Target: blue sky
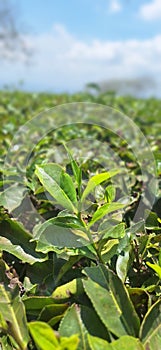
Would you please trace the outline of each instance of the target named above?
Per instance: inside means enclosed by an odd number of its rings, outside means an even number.
[[[29,65],[25,64],[23,55],[20,53],[16,53],[16,60],[11,62],[6,60],[1,62],[0,73],[0,88],[5,84],[12,86],[17,84],[21,79],[24,83],[23,88],[32,91],[67,91],[71,92],[83,89],[86,83],[93,81],[97,82],[113,80],[142,79],[142,77],[148,77],[155,80],[158,86],[152,93],[161,94],[159,88],[161,84],[161,0],[155,0],[45,0],[16,0],[19,11],[19,23],[25,25],[26,32],[23,36],[29,46],[33,51],[33,56]]]

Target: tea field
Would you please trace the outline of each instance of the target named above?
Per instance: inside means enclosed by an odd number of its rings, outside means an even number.
[[[112,93],[94,94],[87,92],[72,94],[25,93],[20,91],[0,91],[0,98],[0,299],[0,349],[5,350],[135,350],[161,350],[161,100],[153,98],[147,99],[137,99],[129,96],[119,97]]]

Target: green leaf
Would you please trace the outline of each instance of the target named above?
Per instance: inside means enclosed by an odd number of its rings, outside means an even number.
[[[78,306],[74,304],[66,311],[65,315],[60,324],[59,329],[60,336],[65,337],[69,337],[76,334],[78,335],[80,340],[78,348],[78,350],[90,350],[89,346],[88,348],[87,337],[87,331],[81,319],[80,315],[80,311]]]
[[[145,223],[145,227],[148,229],[158,228],[157,227],[159,226],[157,214],[154,212],[149,211],[151,210],[145,210],[145,214],[148,215]]]
[[[44,187],[56,201],[60,204],[65,208],[72,212],[78,212],[76,208],[73,204],[70,198],[76,198],[76,192],[73,183],[73,187],[71,184],[71,180],[68,179],[70,178],[67,174],[63,176],[64,172],[63,168],[58,165],[53,163],[49,163],[42,166],[36,166],[36,170],[35,173]],[[66,188],[63,187],[65,186]]]
[[[72,335],[74,336],[66,337],[61,337],[60,340],[60,348],[58,349],[63,350],[76,350],[78,349],[79,339],[77,335]]]
[[[116,271],[119,278],[124,282],[126,278],[128,269],[129,257],[129,253],[130,247],[126,247],[128,248],[124,249],[123,254],[120,254],[117,259],[116,266]]]
[[[145,263],[156,272],[159,278],[160,280],[161,278],[161,267],[159,265],[150,263],[150,262]]]
[[[125,204],[120,203],[116,202],[111,202],[113,203],[108,203],[103,205],[99,208],[96,211],[93,215],[91,220],[88,225],[88,227],[91,227],[95,222],[99,220],[106,215],[113,212],[123,208],[125,207]]]
[[[39,350],[45,350],[49,349],[51,350],[60,349],[58,340],[53,330],[47,323],[38,321],[33,321],[35,322],[31,322],[28,324],[29,330],[34,341]]]
[[[73,295],[79,295],[83,293],[84,292],[81,278],[77,278],[58,287],[53,291],[52,296],[54,298],[59,300],[62,299],[68,299]]]
[[[90,178],[84,191],[82,195],[81,201],[83,202],[85,198],[86,198],[89,193],[93,191],[95,187],[105,181],[119,173],[119,170],[117,169],[113,169],[113,170],[95,175],[91,178]]]
[[[68,154],[70,161],[70,162],[74,176],[77,183],[78,184],[78,188],[80,189],[81,183],[82,174],[82,170],[81,169],[77,163],[74,159],[71,152],[66,145],[65,143],[64,146]]]
[[[74,264],[80,260],[80,256],[79,255],[77,256],[72,256],[68,258],[70,259],[66,261],[60,269],[58,275],[57,275],[55,283],[58,284],[58,283],[62,278],[66,272],[67,272],[72,268]]]
[[[12,294],[1,284],[0,285],[0,309],[1,321],[3,318],[3,322],[7,322],[8,327],[7,331],[13,338],[19,346],[21,350],[27,350],[27,344],[29,340],[29,335],[27,329],[27,325],[25,313],[24,306],[18,294],[18,291],[14,290]]]
[[[68,307],[68,305],[66,304],[52,304],[45,306],[40,313],[38,317],[38,320],[47,322],[52,318],[56,316],[58,316],[63,315],[65,311]]]
[[[110,343],[109,343],[105,340],[95,336],[91,336],[93,335],[88,334],[88,339],[91,350],[112,350],[111,345]],[[122,350],[121,348],[120,350]]]
[[[116,193],[116,187],[115,189],[114,185],[108,185],[106,188],[105,195],[106,193],[107,202],[110,203],[115,199]]]
[[[0,206],[4,206],[6,208],[11,212],[18,207],[21,203],[25,195],[24,192],[24,187],[18,186],[17,182],[16,184],[15,182],[14,184],[5,189],[4,191],[0,193]],[[7,201],[6,199],[7,196]]]
[[[46,257],[40,253],[36,252],[35,247],[36,249],[36,243],[34,242],[30,242],[32,235],[27,231],[25,229],[20,223],[15,221],[11,219],[7,219],[0,222],[0,229],[1,233],[0,240],[1,249],[12,254],[23,261],[24,262],[26,262],[30,264],[34,264],[36,262],[42,262],[44,261],[48,258]]]
[[[139,329],[139,319],[136,313],[127,291],[125,287],[119,278],[113,272],[109,270],[105,266],[101,265],[97,267],[84,268],[84,272],[88,275],[89,279],[82,282],[84,284],[85,290],[93,305],[101,320],[105,325],[109,331],[110,331],[118,337],[124,335],[128,335],[137,336]]]
[[[72,228],[72,229],[66,227],[65,222],[64,224],[64,228],[63,226],[59,226],[55,223],[57,222],[56,219],[48,219],[50,220],[46,221],[42,224],[36,229],[35,234],[33,240],[38,240],[36,250],[45,253],[54,250],[55,247],[70,247],[68,248],[84,246],[89,244],[89,241],[87,235],[83,230],[83,226],[82,229],[76,229]]]
[[[101,256],[103,260],[105,263],[109,261],[113,256],[117,254],[117,252],[119,241],[118,239],[111,239],[107,241],[103,246],[104,247],[100,247],[101,249]]]
[[[38,317],[38,316],[41,312],[44,309],[48,306],[52,305],[53,307],[53,303],[56,307],[58,303],[53,297],[37,296],[29,296],[31,297],[27,297],[23,298],[23,302],[25,306],[27,314],[30,315]],[[67,304],[61,304],[61,305],[64,310],[67,306]]]
[[[151,297],[150,295],[145,289],[141,288],[134,288],[128,287],[128,292],[130,296],[130,300],[131,299],[136,311],[140,318],[141,319],[143,319],[148,310],[151,305]]]
[[[108,341],[112,340],[111,339],[106,327],[105,326],[101,321],[98,315],[94,309],[90,307],[83,305],[81,305],[81,311],[80,309],[81,314],[81,318],[87,330],[91,335],[95,336],[100,337]]]
[[[63,172],[62,171],[60,178],[60,186],[64,191],[68,197],[74,205],[77,205],[77,201],[76,192],[72,179],[67,173]]]
[[[148,311],[142,323],[140,331],[140,338],[144,344],[145,350],[160,350],[161,346],[161,300],[158,300]]]
[[[95,337],[88,335],[89,345],[90,343],[91,350],[145,350],[143,346],[138,339],[128,336],[123,336],[119,339],[109,344],[105,340]]]
[[[103,230],[104,231],[100,231],[98,232],[102,235],[102,239],[114,238],[115,239],[123,238],[125,235],[125,224],[123,223],[119,223],[119,224]]]

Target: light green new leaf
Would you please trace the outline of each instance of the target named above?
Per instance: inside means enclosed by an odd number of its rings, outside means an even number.
[[[28,325],[31,335],[38,349],[42,350],[46,350],[48,349],[53,350],[60,349],[58,340],[53,330],[47,323],[38,321],[33,321],[35,322],[30,322]]]
[[[61,337],[60,340],[60,348],[58,349],[63,350],[77,350],[78,348],[79,340],[78,335],[72,335],[74,336],[66,337]]]
[[[113,169],[113,170],[95,175],[91,178],[90,178],[84,191],[82,195],[81,201],[83,202],[84,200],[90,192],[92,192],[95,187],[105,181],[119,173],[119,170],[117,169]]]
[[[94,337],[90,335],[88,335],[89,345],[90,343],[91,350],[145,350],[139,339],[129,336],[123,336],[119,339],[109,344],[109,343],[104,340],[100,338]]]
[[[110,203],[115,199],[116,193],[116,188],[112,185],[108,185],[106,188],[105,195],[106,193],[107,202]]]
[[[102,231],[98,229],[98,232],[102,235],[102,239],[115,238],[113,239],[122,238],[125,236],[125,224],[123,223],[118,223],[120,224],[110,227],[106,228],[108,229],[103,229]],[[100,227],[101,229],[101,224]]]
[[[111,345],[110,343],[109,343],[105,340],[95,336],[91,336],[93,335],[88,334],[88,339],[91,350],[112,350]],[[121,348],[120,350],[122,350]]]
[[[36,166],[36,170],[35,173],[44,187],[57,202],[65,208],[72,212],[77,212],[77,210],[75,206],[74,205],[76,201],[76,192],[69,175],[62,175],[65,174],[63,168],[56,164],[52,163],[50,164],[45,164],[42,166]],[[71,198],[75,199],[72,203]]]
[[[95,222],[99,220],[106,215],[118,210],[119,210],[125,207],[125,204],[120,203],[116,202],[111,202],[113,203],[108,203],[103,205],[99,208],[97,209],[88,225],[88,227],[91,227]]]
[[[158,300],[148,311],[142,323],[140,331],[140,338],[142,341],[145,348],[145,350],[160,350],[161,348],[161,300]]]
[[[0,311],[1,319],[3,319],[3,321],[7,322],[8,327],[7,332],[11,335],[18,345],[20,349],[21,350],[27,350],[27,344],[29,340],[29,336],[27,328],[27,324],[26,319],[24,306],[18,294],[18,292],[13,291],[13,295],[7,290],[5,288],[1,283],[0,286]]]
[[[80,188],[81,184],[82,171],[80,167],[79,167],[77,163],[74,159],[71,152],[70,151],[66,145],[64,143],[64,146],[68,154],[70,161],[70,162],[73,172],[75,179],[78,185],[78,188]]]
[[[68,282],[68,283],[61,285],[54,290],[52,294],[52,297],[59,300],[62,299],[68,299],[72,296],[70,295],[79,295],[83,293],[84,292],[82,283],[82,279],[80,278],[76,278],[78,279],[73,279],[73,280]]]
[[[145,263],[156,272],[159,278],[160,280],[161,278],[161,267],[159,265],[150,263],[150,262]]]
[[[76,205],[77,203],[76,191],[71,177],[67,173],[63,172],[62,171],[60,178],[60,186],[66,194],[71,201],[72,203]]]
[[[59,329],[60,336],[65,337],[69,337],[73,335],[78,335],[80,340],[78,347],[78,350],[90,350],[87,340],[87,331],[82,321],[80,316],[80,312],[77,305],[73,304],[66,312],[65,315],[60,324]]]

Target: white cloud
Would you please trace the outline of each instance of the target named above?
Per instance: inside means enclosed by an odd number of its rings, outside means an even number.
[[[99,82],[103,80],[118,79],[128,79],[145,76],[151,76],[157,79],[161,74],[161,34],[153,38],[145,40],[103,41],[97,39],[87,42],[79,40],[68,32],[66,28],[59,24],[55,24],[50,32],[29,37],[26,38],[35,51],[35,55],[33,58],[33,63],[28,66],[24,65],[23,60],[12,63],[6,62],[1,62],[0,71],[0,85],[7,82],[10,83],[16,82],[23,78],[25,83],[24,87],[41,91],[46,90],[59,91],[63,90],[70,91],[79,90],[83,88],[88,81]]]
[[[139,14],[143,19],[148,20],[152,20],[161,19],[161,0],[154,0],[149,3],[145,4],[140,7]]]
[[[122,9],[121,3],[117,0],[110,0],[110,7],[109,8],[111,13],[113,13],[120,12]]]

